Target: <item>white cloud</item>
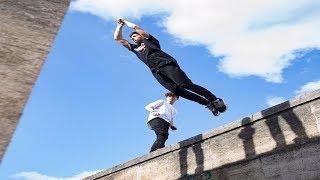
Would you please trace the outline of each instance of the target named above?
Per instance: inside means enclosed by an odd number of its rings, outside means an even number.
[[[149,0],[119,0],[115,1],[107,0],[77,0],[72,2],[70,6],[71,10],[74,10],[99,16],[107,20],[110,20],[122,17],[139,18],[144,15],[149,15],[156,14],[163,11],[167,5],[160,0],[147,1]]]
[[[286,99],[282,97],[271,96],[267,98],[267,103],[269,107],[274,106],[283,102],[287,100]]]
[[[37,172],[23,172],[16,174],[11,177],[15,179],[31,180],[56,180],[58,179],[54,177],[50,177],[45,175],[40,174]]]
[[[11,178],[22,180],[80,180],[84,178],[97,173],[103,170],[99,170],[97,171],[85,171],[78,174],[72,177],[70,177],[62,178],[49,176],[32,171],[33,172],[21,172],[12,176]]]
[[[319,81],[315,81],[307,83],[300,88],[300,89],[296,91],[296,94],[299,95],[310,92],[315,90],[320,89],[320,79]]]
[[[320,80],[316,81],[309,82],[300,87],[299,89],[295,91],[295,94],[298,96],[302,95],[306,93],[308,93],[312,91],[320,89]],[[286,99],[282,97],[273,96],[269,96],[268,98],[267,96],[267,102],[268,106],[273,106],[283,102],[287,100]]]
[[[283,69],[287,68],[297,56],[303,55],[303,50],[320,49],[320,1],[316,0],[297,0],[293,2],[290,0],[263,0],[257,1],[245,0],[239,1],[223,0],[204,0],[200,1],[194,0],[177,0],[173,1],[165,0],[119,0],[115,1],[105,0],[77,0],[72,2],[71,9],[96,15],[108,20],[123,17],[131,19],[165,12],[167,16],[161,16],[163,25],[169,33],[180,39],[185,43],[198,44],[203,44],[208,48],[212,55],[224,57],[219,61],[219,70],[231,76],[248,76],[252,75],[261,77],[270,82],[282,82],[282,73]],[[298,49],[300,53],[296,53]]]

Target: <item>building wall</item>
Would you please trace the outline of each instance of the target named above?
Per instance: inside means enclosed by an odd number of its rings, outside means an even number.
[[[0,162],[9,143],[23,111],[24,106],[30,94],[32,88],[39,74],[41,68],[53,42],[55,36],[59,28],[67,8],[69,4],[69,0],[1,0],[0,3]]]

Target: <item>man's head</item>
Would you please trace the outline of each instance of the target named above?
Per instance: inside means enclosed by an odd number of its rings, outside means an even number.
[[[138,33],[134,31],[134,32],[131,33],[129,37],[133,40],[132,41],[138,44],[142,43],[143,41],[143,37]]]
[[[180,97],[171,92],[169,92],[165,94],[167,102],[171,104],[174,104],[179,98]]]

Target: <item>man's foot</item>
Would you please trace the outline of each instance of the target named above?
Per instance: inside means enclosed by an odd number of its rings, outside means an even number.
[[[217,116],[221,113],[226,111],[227,107],[222,99],[218,98],[216,100],[209,103],[206,107],[207,108],[211,111],[212,111],[213,115]]]
[[[217,98],[213,103],[215,107],[218,111],[222,113],[226,111],[227,110],[227,106],[221,98]]]
[[[212,112],[214,116],[218,116],[220,114],[218,110],[217,110],[213,104],[213,103],[210,102],[206,107],[207,108]]]

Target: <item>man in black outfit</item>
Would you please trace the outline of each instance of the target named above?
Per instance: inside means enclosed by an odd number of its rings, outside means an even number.
[[[161,85],[170,91],[177,95],[190,100],[206,106],[215,116],[218,116],[220,112],[224,112],[226,110],[226,106],[222,99],[218,98],[206,89],[198,85],[194,84],[180,68],[176,60],[168,54],[162,51],[158,40],[150,34],[146,32],[141,28],[135,24],[126,20],[122,19],[118,19],[116,29],[114,34],[114,38],[117,42],[121,44],[137,55],[137,57],[149,67],[152,73]],[[124,25],[126,25],[135,31],[131,33],[130,37],[135,44],[130,43],[126,40],[122,38],[122,29]]]

